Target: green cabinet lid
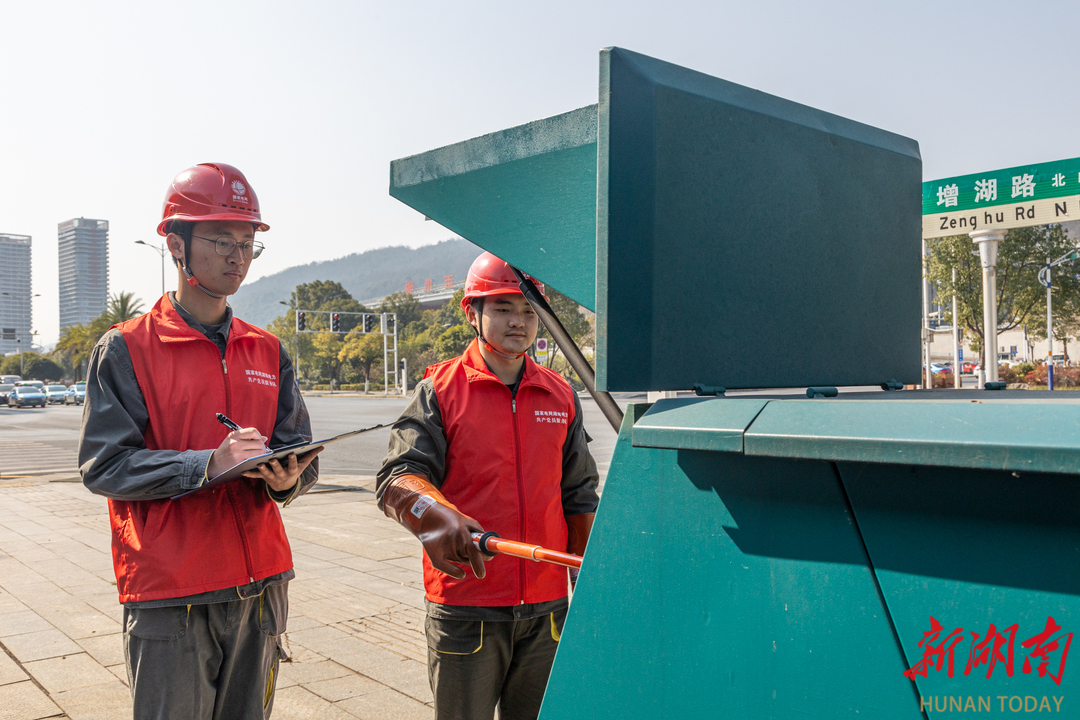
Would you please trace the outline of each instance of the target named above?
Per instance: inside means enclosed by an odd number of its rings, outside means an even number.
[[[899,393],[865,393],[822,399],[790,397],[659,400],[633,428],[634,446],[738,452],[757,456],[1061,473],[1080,473],[1080,399],[1058,393],[1026,391],[996,392],[962,391],[958,392],[906,391]]]
[[[636,447],[671,448],[734,452],[743,452],[743,438],[746,430],[769,401],[756,399],[723,399],[719,401],[712,398],[676,398],[663,400],[656,404],[633,426],[632,444]]]

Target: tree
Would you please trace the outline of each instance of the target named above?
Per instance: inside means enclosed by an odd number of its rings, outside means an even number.
[[[347,336],[338,356],[339,361],[347,363],[355,370],[362,373],[365,381],[365,392],[368,392],[370,377],[373,365],[382,360],[384,351],[383,340],[380,335],[355,333]]]
[[[449,360],[462,354],[476,336],[475,332],[470,326],[460,325],[456,325],[447,329],[438,336],[434,344],[435,355],[439,361]]]
[[[469,325],[464,312],[461,307],[461,302],[464,295],[464,288],[457,290],[448,302],[439,308],[433,311],[433,322],[437,323],[441,326],[448,327],[458,324],[463,325]]]
[[[1068,342],[1080,336],[1080,292],[1075,288],[1080,282],[1076,272],[1080,272],[1080,263],[1065,263],[1054,268],[1051,275],[1052,289],[1053,334],[1056,347],[1060,345],[1065,360],[1069,361]],[[1028,335],[1044,341],[1047,337],[1045,303],[1043,301],[1041,315],[1028,321]],[[1045,298],[1045,288],[1040,286],[1042,290]]]
[[[317,381],[324,378],[335,379],[322,374],[330,366],[325,363],[325,355],[318,355],[314,339],[320,337],[322,333],[296,333],[296,313],[298,307],[307,312],[306,325],[308,330],[330,330],[329,312],[363,313],[370,311],[357,301],[336,281],[314,281],[298,285],[291,294],[288,311],[267,325],[267,330],[280,339],[295,360],[297,376],[307,382]],[[347,332],[355,328],[361,321],[360,315],[341,315],[341,330]],[[328,352],[329,345],[323,345],[320,352]]]
[[[132,292],[121,292],[115,295],[110,294],[106,306],[106,310],[103,315],[109,326],[129,320],[143,314],[143,305],[141,300],[135,298]]]
[[[63,372],[78,380],[84,377],[90,356],[96,344],[113,325],[139,316],[143,311],[142,302],[129,292],[122,292],[115,295],[110,294],[106,308],[99,316],[89,323],[65,327],[61,332],[60,338],[50,356],[62,368]]]
[[[404,292],[396,292],[384,298],[377,311],[381,313],[396,313],[399,328],[404,327],[415,321],[420,320],[424,311],[419,301],[412,294]]]
[[[547,286],[545,293],[548,297],[550,307],[578,348],[592,343],[594,336],[594,315],[576,302],[553,288]],[[551,340],[551,350],[545,365],[561,374],[576,389],[583,389],[584,385],[565,357],[565,350],[555,341],[542,323],[537,336]]]
[[[294,309],[313,310],[324,309],[324,305],[338,299],[352,300],[352,296],[344,288],[341,284],[335,281],[314,281],[309,283],[304,283],[297,286],[291,295],[289,306]]]
[[[1027,324],[1032,335],[1037,333],[1037,316],[1045,316],[1045,288],[1037,282],[1038,272],[1048,258],[1055,259],[1074,247],[1059,225],[1010,229],[999,244],[997,268],[997,287],[998,331],[1003,332]],[[978,249],[967,234],[928,240],[926,264],[928,279],[943,302],[956,294],[960,326],[974,337],[971,343],[977,351],[982,349],[983,329],[982,269]],[[1061,290],[1055,290],[1054,304],[1073,302],[1070,298],[1080,297],[1080,281],[1061,272]],[[955,284],[951,276],[954,267],[957,271]],[[946,316],[952,321],[951,312]]]
[[[64,369],[52,360],[34,352],[25,352],[21,357],[17,354],[3,359],[0,363],[0,374],[8,374],[21,375],[25,379],[32,379],[44,381],[60,381],[64,375]],[[20,374],[20,363],[23,367]]]
[[[312,340],[313,352],[313,361],[319,369],[319,377],[329,379],[332,383],[339,382],[338,374],[342,364],[339,358],[339,354],[344,344],[337,333],[320,333],[314,335]]]
[[[61,331],[60,337],[52,353],[52,357],[56,360],[70,372],[73,378],[77,381],[84,377],[90,355],[98,338],[90,338],[90,327],[87,323],[64,327]]]
[[[434,349],[434,342],[429,333],[424,333],[402,340],[399,337],[398,358],[406,360],[407,373],[410,387],[414,386],[423,376],[428,366],[438,363],[439,359]],[[414,326],[418,323],[414,323],[410,327]]]

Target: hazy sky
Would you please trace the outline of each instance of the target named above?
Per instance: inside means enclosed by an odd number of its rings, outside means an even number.
[[[160,294],[160,258],[134,241],[160,242],[155,230],[167,186],[177,172],[198,162],[223,161],[240,167],[256,191],[271,231],[261,237],[268,249],[253,265],[248,282],[286,267],[392,244],[425,245],[452,235],[387,195],[390,160],[597,102],[598,50],[617,45],[914,138],[920,142],[926,179],[1079,156],[1076,32],[1080,2],[1053,2],[755,1],[481,2],[201,2],[23,2],[0,3],[0,232],[33,235],[34,324],[44,345],[58,338],[57,222],[77,216],[110,220],[111,292],[132,291],[149,306]],[[168,267],[167,284],[175,286],[175,272]]]

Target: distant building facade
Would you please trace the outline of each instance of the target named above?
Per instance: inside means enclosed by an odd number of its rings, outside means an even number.
[[[0,233],[0,355],[15,352],[19,350],[30,351],[32,335],[31,236]]]
[[[104,312],[108,297],[109,283],[108,260],[108,220],[76,218],[58,224],[59,286],[59,325],[61,330],[72,325],[89,323]]]

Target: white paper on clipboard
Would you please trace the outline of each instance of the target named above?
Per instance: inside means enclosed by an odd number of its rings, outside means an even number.
[[[226,470],[207,481],[197,488],[172,497],[172,501],[240,478],[243,473],[269,461],[275,459],[282,460],[295,453],[298,457],[312,450],[341,440],[388,426],[383,424],[351,431],[325,439],[307,442],[302,442],[274,449],[268,453],[250,458]]]

